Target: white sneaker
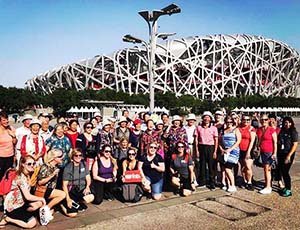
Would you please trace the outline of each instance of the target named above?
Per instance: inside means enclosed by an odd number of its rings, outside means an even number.
[[[228,187],[227,189],[227,186],[223,186],[221,189],[225,191],[227,191]]]
[[[227,192],[237,192],[237,190],[236,186],[229,186],[229,189],[228,187]]]
[[[267,194],[271,194],[272,190],[272,188],[265,188],[259,191],[260,194],[265,194],[263,195]]]

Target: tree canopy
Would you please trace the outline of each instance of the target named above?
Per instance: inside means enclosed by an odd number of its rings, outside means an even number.
[[[90,89],[81,91],[66,89],[57,89],[52,94],[46,95],[39,94],[23,89],[12,87],[5,88],[7,87],[0,86],[0,108],[4,110],[8,113],[22,113],[25,109],[35,108],[41,105],[44,107],[52,107],[55,113],[63,113],[71,107],[74,106],[91,106],[82,100],[124,101],[125,104],[139,104],[147,106],[149,105],[149,94],[140,94],[132,95],[122,92],[118,92],[108,89],[104,89],[95,91]],[[188,95],[184,95],[178,98],[172,93],[168,92],[164,94],[160,93],[155,93],[155,105],[169,109],[174,114],[180,114],[182,115],[191,112],[199,114],[207,110],[214,111],[223,107],[229,110],[231,110],[236,107],[295,107],[300,104],[300,98],[284,97],[263,97],[259,95],[255,95],[238,97],[232,97],[224,98],[223,100],[214,102],[206,100],[200,100]]]

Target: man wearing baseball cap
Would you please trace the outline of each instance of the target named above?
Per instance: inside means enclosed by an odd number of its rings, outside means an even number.
[[[199,166],[198,173],[197,177],[199,186],[206,186],[206,178],[208,175],[209,181],[208,185],[211,190],[215,189],[214,166],[214,161],[217,157],[218,137],[218,133],[217,128],[213,125],[212,120],[213,122],[213,116],[211,112],[205,111],[202,116],[202,124],[198,125],[195,131],[195,148],[196,156],[199,160]],[[209,167],[207,172],[206,165]]]

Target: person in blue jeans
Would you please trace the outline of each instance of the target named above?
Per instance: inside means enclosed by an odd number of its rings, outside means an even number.
[[[138,164],[138,168],[140,171],[142,176],[142,180],[143,188],[146,192],[150,193],[152,197],[155,201],[160,199],[162,194],[163,180],[163,174],[165,170],[165,166],[163,158],[158,154],[157,153],[158,148],[159,150],[159,146],[156,142],[152,142],[148,145],[147,150],[147,154],[142,156],[141,157]]]

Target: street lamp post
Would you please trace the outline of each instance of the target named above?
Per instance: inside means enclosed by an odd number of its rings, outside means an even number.
[[[143,43],[145,46],[147,50],[148,56],[148,62],[149,84],[149,95],[150,105],[149,103],[150,112],[153,112],[154,108],[154,75],[155,57],[156,45],[157,37],[160,37],[164,39],[173,34],[157,34],[157,22],[158,18],[162,15],[170,15],[181,12],[181,10],[177,5],[173,4],[170,5],[160,10],[146,11],[140,11],[139,14],[144,18],[148,25],[149,29],[149,42],[147,43],[144,41],[140,39],[134,37],[130,35],[126,35],[123,39],[123,41],[130,42],[139,43]]]

